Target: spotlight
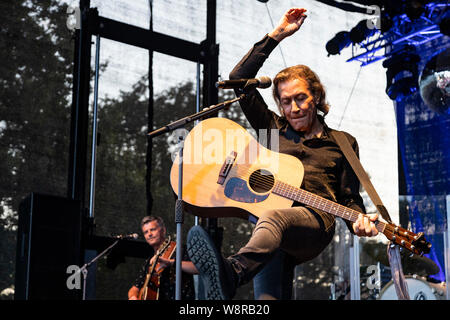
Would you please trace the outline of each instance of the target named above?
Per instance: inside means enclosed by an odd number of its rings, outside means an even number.
[[[387,78],[386,93],[391,100],[401,99],[417,91],[418,89],[418,64],[421,58],[416,54],[411,52],[407,48],[407,50],[393,56],[383,62],[383,67],[387,68],[386,74]]]
[[[380,29],[381,33],[385,33],[391,29],[393,25],[393,20],[391,16],[387,13],[386,12],[382,12],[381,14],[380,21]]]
[[[406,14],[411,20],[415,20],[421,17],[424,12],[426,11],[425,5],[433,1],[429,0],[407,0],[409,1],[405,1],[404,10]]]
[[[359,43],[360,43],[366,39],[374,34],[376,30],[375,28],[368,28],[369,21],[366,19],[361,21],[355,26],[355,27],[351,29],[350,34],[350,39],[354,44]]]
[[[423,6],[422,1],[416,0],[411,0],[413,1],[408,1],[406,5],[405,6],[405,12],[408,17],[413,20],[417,19],[423,14],[425,10]]]
[[[448,36],[450,36],[450,18],[444,18],[439,24],[440,32],[445,35]]]
[[[341,50],[348,46],[351,42],[350,37],[350,33],[346,31],[342,31],[338,33],[332,38],[332,39],[328,41],[326,45],[326,49],[329,54],[330,55],[334,55],[339,54]]]

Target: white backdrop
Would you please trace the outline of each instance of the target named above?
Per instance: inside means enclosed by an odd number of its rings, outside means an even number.
[[[245,53],[272,28],[272,22],[276,24],[284,12],[291,7],[300,6],[306,8],[308,17],[299,32],[282,42],[281,46],[274,51],[258,75],[274,77],[277,72],[286,66],[305,64],[311,67],[319,76],[326,87],[331,109],[326,121],[330,127],[347,131],[358,139],[360,150],[360,158],[380,196],[394,221],[398,223],[398,176],[396,123],[393,103],[385,93],[385,71],[380,61],[361,68],[359,62],[345,62],[351,55],[351,48],[344,49],[340,55],[327,57],[325,45],[338,31],[348,31],[364,18],[363,14],[351,13],[311,0],[296,1],[290,0],[271,0],[266,4],[253,0],[217,0],[217,41],[220,45],[219,72],[222,79],[227,79],[230,71]],[[148,72],[148,51],[104,39],[101,43],[101,62],[109,61],[106,71],[101,74],[100,87],[100,97],[116,97],[121,90],[126,91],[142,76]],[[206,0],[153,0],[154,26],[155,31],[198,43],[206,38]],[[156,95],[165,89],[187,80],[196,81],[196,64],[160,54],[154,53],[154,87]],[[100,15],[144,28],[149,26],[149,0],[117,1],[97,1],[91,1],[91,6],[99,9]],[[269,106],[276,111],[270,90],[261,90]],[[67,1],[76,6],[78,1]]]

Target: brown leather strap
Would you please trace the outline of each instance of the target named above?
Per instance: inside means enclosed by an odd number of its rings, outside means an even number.
[[[332,131],[332,134],[341,149],[360,181],[362,185],[375,205],[378,211],[385,220],[390,223],[392,222],[388,212],[371,182],[367,173],[363,168],[361,163],[346,137],[342,131]]]
[[[366,172],[363,168],[359,160],[344,133],[340,131],[333,131],[332,134],[337,142],[361,183],[381,215],[387,222],[392,223],[391,219],[386,209],[371,182]],[[401,300],[410,300],[406,279],[403,272],[398,245],[393,246],[389,245],[387,247],[388,252],[389,264],[391,267],[391,272],[393,281],[397,296]]]

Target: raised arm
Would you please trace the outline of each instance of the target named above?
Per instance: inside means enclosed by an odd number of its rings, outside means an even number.
[[[268,35],[279,42],[298,31],[303,23],[307,16],[305,15],[306,9],[300,8],[291,8],[286,12],[280,20],[277,26]]]
[[[239,79],[254,78],[263,65],[266,60],[282,39],[287,37],[299,30],[306,16],[304,13],[305,9],[294,8],[289,10],[285,13],[276,27],[261,40],[255,44],[249,52],[242,58],[229,75],[229,79]],[[248,121],[255,130],[272,128],[277,127],[276,123],[279,116],[267,108],[267,105],[258,91],[255,89],[247,94],[246,98],[240,101],[241,107]],[[235,94],[240,95],[241,91],[237,89]]]
[[[278,24],[268,35],[269,39],[265,38],[255,44],[251,50],[245,55],[232,71],[229,76],[230,79],[251,78],[255,77],[257,73],[271,52],[273,51],[280,41],[298,31],[303,23],[306,17],[304,13],[307,9],[292,8],[287,11],[280,20]]]

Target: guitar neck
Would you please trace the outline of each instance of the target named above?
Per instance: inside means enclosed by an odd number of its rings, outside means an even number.
[[[357,211],[334,202],[316,195],[310,192],[304,190],[279,181],[277,181],[274,188],[272,192],[278,195],[298,202],[323,211],[338,217],[342,218],[351,222],[355,222],[358,218],[361,213]],[[385,228],[386,224],[381,221],[377,220],[375,223],[378,231],[384,233]]]

